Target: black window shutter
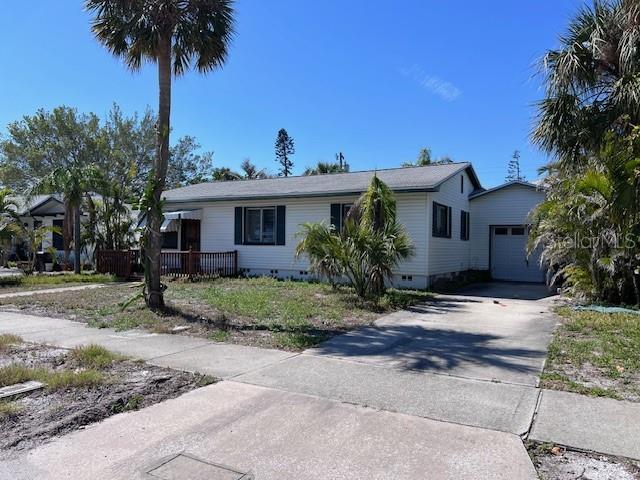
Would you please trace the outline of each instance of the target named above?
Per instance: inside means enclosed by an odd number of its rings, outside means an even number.
[[[243,207],[235,207],[235,211],[234,234],[234,244],[239,245],[243,244],[242,234],[243,230]]]
[[[450,207],[447,208],[448,212],[448,226],[447,224],[448,229],[447,233],[448,238],[451,238],[452,228],[452,208]]]
[[[340,232],[341,228],[341,204],[330,204],[330,222],[334,227],[336,232]]]
[[[282,205],[276,206],[276,245],[285,245],[285,238],[286,232],[285,228],[286,218],[286,206]]]
[[[437,204],[434,202],[432,205],[432,234],[433,236],[437,236],[438,232],[438,213]]]

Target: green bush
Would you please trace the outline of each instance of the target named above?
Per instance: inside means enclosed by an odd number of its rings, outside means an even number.
[[[302,238],[296,249],[296,255],[305,254],[309,259],[312,271],[327,278],[333,283],[342,278],[346,278],[361,298],[373,297],[378,298],[386,292],[385,284],[393,279],[393,269],[402,261],[412,256],[415,250],[412,241],[402,225],[396,220],[396,204],[393,191],[374,175],[367,190],[356,202],[342,221],[341,230],[337,231],[333,225],[328,225],[324,222],[303,224],[300,234]]]

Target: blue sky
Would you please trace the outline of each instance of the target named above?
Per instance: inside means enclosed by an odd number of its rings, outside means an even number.
[[[285,127],[296,141],[295,172],[320,160],[333,160],[335,152],[342,151],[353,170],[393,167],[415,158],[421,146],[430,147],[435,156],[447,155],[457,161],[472,161],[485,187],[502,182],[511,153],[519,148],[524,172],[530,179],[547,160],[528,140],[535,111],[532,104],[543,95],[534,65],[547,48],[553,48],[572,14],[582,2],[578,0],[496,1],[482,2],[431,0],[401,0],[394,2],[378,0],[237,0],[237,32],[226,68],[203,77],[193,72],[174,81],[172,119],[175,136],[194,135],[206,150],[213,150],[215,165],[236,167],[245,157],[274,172],[277,166],[273,158],[273,145],[278,129]],[[133,74],[93,39],[89,27],[89,17],[78,0],[37,0],[30,2],[6,2],[0,16],[0,64],[4,67],[0,82],[0,132],[6,133],[6,124],[42,107],[48,109],[63,104],[104,115],[115,101],[128,113],[157,104],[156,72],[153,65]]]

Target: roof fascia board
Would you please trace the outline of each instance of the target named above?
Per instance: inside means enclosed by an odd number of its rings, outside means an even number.
[[[299,194],[265,195],[256,195],[237,197],[195,197],[184,199],[179,199],[173,200],[169,199],[165,199],[165,204],[200,203],[210,202],[231,201],[266,200],[305,198],[311,198],[332,197],[356,195],[361,195],[364,191],[346,191],[344,192],[320,193]],[[431,188],[409,188],[393,189],[393,193],[418,193],[439,191],[439,186]]]

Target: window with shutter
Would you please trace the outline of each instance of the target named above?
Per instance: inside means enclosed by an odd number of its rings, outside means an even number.
[[[235,207],[235,244],[252,245],[285,245],[286,239],[285,235],[286,213],[286,206],[253,207]]]
[[[451,238],[451,207],[434,202],[433,201],[432,228],[432,237]]]

